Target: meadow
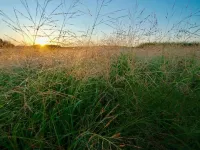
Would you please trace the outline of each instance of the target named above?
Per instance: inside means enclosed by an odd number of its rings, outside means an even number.
[[[4,150],[37,149],[81,150],[88,149],[95,150],[122,149],[128,150],[137,149],[158,149],[162,150],[173,149],[200,149],[200,64],[199,60],[200,54],[200,49],[199,45],[194,46],[166,45],[147,45],[138,48],[116,47],[95,47],[48,50],[44,48],[36,49],[25,49],[19,48],[1,49],[0,55],[0,149]]]
[[[1,22],[0,43],[0,150],[43,150],[47,149],[58,150],[170,150],[200,150],[200,46],[199,42],[200,30],[199,18],[200,10],[194,0],[181,2],[171,1],[130,1],[124,2],[116,0],[95,0],[91,1],[81,0],[33,0],[21,0],[17,2],[1,2],[0,15]]]

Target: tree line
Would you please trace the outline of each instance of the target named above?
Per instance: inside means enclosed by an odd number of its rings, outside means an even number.
[[[11,42],[4,40],[3,41],[0,37],[0,48],[10,48],[14,47],[14,43],[13,45]]]

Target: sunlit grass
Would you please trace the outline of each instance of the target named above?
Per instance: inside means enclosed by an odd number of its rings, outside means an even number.
[[[26,13],[22,13],[21,9],[14,8],[14,15],[5,13],[0,10],[0,15],[3,21],[12,31],[16,32],[18,36],[7,35],[12,41],[24,46],[15,46],[7,41],[0,40],[0,63],[0,149],[7,150],[35,149],[72,150],[109,150],[125,149],[129,150],[140,149],[160,150],[191,149],[200,149],[200,58],[199,43],[181,42],[187,40],[198,39],[198,23],[194,22],[199,12],[191,12],[188,16],[181,15],[177,21],[174,17],[179,11],[174,6],[165,14],[160,22],[155,13],[145,14],[146,9],[141,9],[136,1],[131,10],[110,10],[112,0],[96,0],[96,5],[92,5],[92,10],[85,4],[79,1],[72,1],[69,8],[64,1],[60,4],[51,7],[53,0],[35,1],[35,7],[27,0],[20,0]],[[83,28],[79,26],[85,24],[85,16],[92,16],[90,23]],[[164,31],[160,25],[164,20],[168,22]],[[60,46],[78,46],[82,47],[65,48]],[[190,13],[188,6],[184,11]],[[175,20],[174,24],[170,24],[170,20]],[[173,40],[181,43],[171,43]],[[80,24],[74,20],[81,20]],[[81,6],[85,7],[81,11]]]
[[[199,63],[197,59],[193,57],[176,57],[168,58],[164,56],[160,56],[147,60],[143,60],[136,58],[129,54],[125,54],[117,55],[110,58],[110,62],[107,65],[107,74],[98,72],[94,77],[93,74],[84,74],[80,77],[79,71],[84,72],[81,68],[85,68],[85,72],[90,69],[96,71],[88,66],[91,62],[86,66],[82,63],[75,67],[47,67],[26,65],[9,69],[2,69],[0,75],[0,137],[1,149],[88,149],[200,149],[199,133],[200,123],[199,114],[200,116],[200,72]],[[96,70],[101,69],[96,66]]]

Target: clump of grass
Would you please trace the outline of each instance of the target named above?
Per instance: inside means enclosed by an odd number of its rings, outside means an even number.
[[[107,149],[200,149],[200,121],[199,117],[200,113],[200,75],[198,62],[194,59],[184,58],[167,59],[163,57],[158,57],[147,61],[134,59],[126,54],[122,54],[111,62],[109,78],[103,76],[87,77],[82,79],[72,75],[69,69],[57,68],[15,68],[9,71],[1,70],[0,77],[0,147],[2,149]]]

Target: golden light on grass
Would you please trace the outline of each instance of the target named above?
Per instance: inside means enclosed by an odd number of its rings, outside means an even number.
[[[49,39],[46,37],[38,37],[35,42],[36,44],[42,46],[42,47],[48,44],[49,43]]]

